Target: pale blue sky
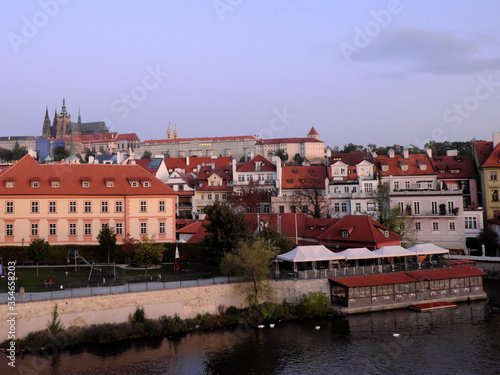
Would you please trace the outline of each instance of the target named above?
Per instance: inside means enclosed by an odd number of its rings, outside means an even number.
[[[136,132],[141,140],[164,138],[168,124],[177,125],[181,137],[261,134],[267,138],[305,136],[313,125],[327,145],[341,147],[346,143],[387,145],[411,143],[421,147],[426,139],[449,140],[491,139],[492,131],[499,130],[500,96],[500,1],[290,1],[252,0],[147,1],[42,0],[5,2],[0,13],[1,88],[3,93],[0,108],[1,135],[40,135],[46,106],[52,119],[56,106],[59,112],[63,93],[74,122],[81,107],[83,121],[106,121],[111,130],[123,133]]]

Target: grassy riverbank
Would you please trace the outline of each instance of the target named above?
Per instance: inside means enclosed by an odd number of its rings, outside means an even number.
[[[85,344],[108,343],[147,337],[167,337],[175,335],[179,335],[198,330],[231,329],[241,326],[256,328],[260,325],[273,323],[283,320],[288,320],[302,318],[306,319],[320,317],[337,317],[338,315],[331,307],[328,297],[323,293],[311,293],[304,295],[297,306],[284,301],[280,304],[268,302],[241,309],[231,306],[225,309],[220,306],[220,313],[215,315],[209,314],[199,315],[195,318],[189,319],[182,319],[178,316],[162,316],[158,319],[148,319],[142,307],[138,307],[134,314],[130,316],[128,322],[116,324],[103,324],[80,327],[71,327],[64,329],[58,322],[57,308],[55,308],[53,320],[49,322],[46,330],[31,333],[24,339],[18,339],[15,346],[17,351],[37,351],[52,348],[58,351],[68,347]],[[9,349],[10,342],[5,341],[0,346],[2,348]]]

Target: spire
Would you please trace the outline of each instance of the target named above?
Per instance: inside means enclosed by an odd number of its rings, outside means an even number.
[[[77,164],[79,161],[78,157],[76,156],[75,145],[74,136],[73,131],[71,131],[70,150],[70,154],[66,160],[66,163],[73,164]]]
[[[173,137],[174,139],[178,139],[179,138],[178,129],[177,131],[177,127],[176,124],[174,128]]]
[[[46,112],[43,125],[42,133],[42,137],[47,138],[47,139],[51,138],[50,119],[48,113],[48,107],[46,107]]]
[[[45,119],[48,119],[49,118],[48,111],[48,106],[46,106],[46,110]],[[49,120],[50,122],[50,119]]]
[[[78,119],[78,124],[81,124],[81,117],[80,108],[79,106]]]
[[[170,123],[169,123],[167,131],[167,139],[173,139],[174,137],[174,136]]]
[[[65,102],[65,98],[63,95],[63,100],[62,107],[61,111],[60,116],[63,117],[67,116],[67,114]]]

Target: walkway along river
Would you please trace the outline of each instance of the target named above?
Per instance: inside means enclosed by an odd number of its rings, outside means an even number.
[[[352,315],[344,319],[283,322],[277,322],[275,328],[251,329],[240,327],[234,331],[199,332],[176,338],[164,338],[133,341],[116,344],[79,347],[54,354],[47,353],[46,358],[28,355],[16,358],[16,369],[6,367],[6,357],[0,356],[1,374],[226,374],[457,374],[498,374],[500,350],[500,312],[485,301],[474,301],[469,304],[461,302],[456,309],[422,313],[400,310]],[[500,298],[500,283],[496,281],[485,281],[485,289],[491,297]]]

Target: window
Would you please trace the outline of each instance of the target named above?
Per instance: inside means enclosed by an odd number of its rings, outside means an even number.
[[[115,181],[109,180],[107,180],[106,183],[106,187],[109,188],[113,188],[114,186]]]
[[[454,213],[454,202],[448,202],[448,213],[450,214]]]
[[[60,185],[59,181],[52,181],[51,183],[51,187],[54,188],[59,188],[60,186]]]
[[[199,199],[204,200],[205,199],[205,195],[203,194],[201,194],[201,198]]]
[[[431,190],[433,189],[433,185],[432,181],[428,181],[427,184],[427,189]]]
[[[371,183],[366,183],[365,186],[365,192],[373,192],[373,184]]]
[[[420,231],[421,229],[421,224],[420,222],[416,222],[415,225],[415,229],[416,231]]]
[[[352,189],[352,193],[356,193],[357,191],[357,187],[353,187]]]
[[[219,194],[216,193],[215,196],[215,200],[219,200]]]
[[[159,233],[161,234],[165,234],[165,222],[160,222],[159,225]]]
[[[339,212],[340,210],[340,204],[338,203],[334,203],[334,212]]]
[[[31,225],[31,236],[38,236],[38,224],[34,223],[32,224]]]
[[[493,190],[491,191],[492,201],[496,201],[494,202],[498,201],[498,190]]]
[[[31,204],[31,213],[38,213],[39,211],[39,202],[37,201],[32,201]]]
[[[439,223],[437,222],[432,222],[432,230],[436,230],[435,231],[439,230]]]
[[[297,211],[296,206],[294,205],[291,206],[291,211],[292,213],[296,213]]]
[[[399,190],[399,181],[394,181],[394,190],[397,191]]]
[[[147,223],[143,222],[141,222],[140,225],[140,233],[143,234],[147,234]]]
[[[69,235],[72,236],[76,236],[76,223],[70,223],[69,226]]]
[[[122,212],[123,210],[123,202],[121,201],[115,201],[115,212]]]
[[[207,193],[207,198],[208,200],[212,200],[212,195],[210,192],[208,195]]]
[[[92,211],[92,202],[90,201],[85,201],[84,204],[84,212],[87,213],[91,213]]]
[[[69,204],[69,212],[71,213],[75,213],[77,212],[77,208],[76,201],[70,201]]]
[[[50,201],[49,204],[49,212],[52,213],[56,213],[56,202],[54,201]]]
[[[361,203],[355,203],[355,211],[357,212],[361,212]]]
[[[51,236],[55,236],[56,234],[56,224],[54,223],[50,223],[49,226],[49,235]]]
[[[409,181],[405,181],[405,189],[408,190],[409,190],[411,186],[410,187],[410,182]]]
[[[108,201],[102,201],[101,204],[101,212],[103,213],[107,213],[108,211]]]
[[[31,187],[34,188],[39,188],[40,184],[39,181],[31,181]]]
[[[163,200],[161,201],[159,201],[159,212],[165,212],[165,201]]]
[[[455,222],[449,222],[449,230],[451,231],[455,231],[456,229]]]
[[[109,226],[108,223],[101,223],[101,230],[102,230],[108,227]]]
[[[497,179],[497,173],[496,171],[492,171],[491,173],[490,171],[490,180],[492,181],[496,181]]]
[[[341,208],[342,212],[347,212],[347,203],[343,202],[342,204],[341,202]]]
[[[279,207],[279,211],[280,213],[284,213],[284,206],[280,205]]]
[[[240,182],[244,182],[245,178],[245,176],[243,175],[238,175],[238,181]]]
[[[82,181],[82,187],[84,188],[88,188],[90,185],[89,181]]]
[[[85,223],[84,226],[84,235],[92,235],[92,232],[91,223]]]
[[[432,214],[434,215],[438,214],[438,206],[437,202],[431,202],[431,206]]]
[[[13,236],[13,224],[6,224],[6,236]]]
[[[6,213],[13,213],[14,211],[14,202],[10,201],[7,201],[6,204]]]
[[[415,215],[419,215],[420,213],[420,206],[419,202],[414,202],[414,213]]]
[[[465,217],[465,229],[477,229],[477,218],[475,217]]]
[[[344,193],[349,193],[349,186],[345,186],[344,189]]]
[[[147,202],[145,201],[141,201],[140,204],[140,212],[147,212]]]
[[[227,200],[227,195],[228,194],[224,193],[222,195],[222,200]]]
[[[397,206],[399,210],[400,214],[404,214],[404,204],[403,202],[399,202],[398,201]]]
[[[211,181],[210,184],[210,186],[214,186],[214,181]]]
[[[343,230],[342,229],[341,234],[343,238],[348,238],[349,236],[349,232],[347,230]]]
[[[5,183],[5,187],[8,188],[14,188],[15,184],[15,181],[6,181]]]
[[[308,206],[307,205],[303,205],[302,208],[302,212],[307,213],[308,211]]]
[[[122,235],[123,233],[123,223],[116,223],[115,226],[115,231],[116,235]]]

